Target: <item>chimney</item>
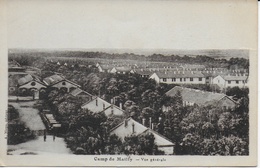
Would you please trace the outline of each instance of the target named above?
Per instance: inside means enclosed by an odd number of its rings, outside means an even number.
[[[105,109],[105,104],[103,102],[103,109]]]
[[[124,122],[126,123],[124,123],[126,128],[128,126],[128,122],[126,118]]]
[[[113,97],[111,100],[111,104],[115,103],[113,101]]]
[[[98,106],[98,99],[96,97],[96,106]]]
[[[151,117],[149,117],[149,128],[151,128]]]
[[[135,133],[135,125],[136,124],[132,123],[132,133]]]
[[[153,131],[154,127],[154,123],[152,123],[152,126],[151,128]]]
[[[120,101],[119,106],[119,108],[122,109],[122,103]]]
[[[142,125],[145,125],[145,118],[143,118],[142,121]]]
[[[111,107],[111,113],[113,116],[114,109],[113,108],[113,104]]]

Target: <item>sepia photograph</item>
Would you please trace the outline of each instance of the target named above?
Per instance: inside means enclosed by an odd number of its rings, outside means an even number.
[[[6,97],[1,103],[2,114],[1,135],[1,147],[0,164],[8,166],[256,166],[257,128],[257,0],[197,1],[162,1],[158,0],[150,1],[91,1],[40,1],[11,0],[9,1],[0,1],[5,10],[1,14],[5,26],[4,33],[6,38],[3,42],[5,58],[1,58],[3,72],[5,85],[0,89],[4,90],[2,97]]]

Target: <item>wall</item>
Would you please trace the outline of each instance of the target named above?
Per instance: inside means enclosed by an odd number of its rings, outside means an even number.
[[[163,80],[163,78],[160,78],[160,83],[173,84],[205,84],[206,82],[206,80],[203,76],[202,78],[202,82],[201,80],[200,82],[198,77],[193,77],[193,81],[189,80],[191,79],[186,77],[181,79],[183,80],[181,82],[180,78],[174,78],[177,80],[173,81],[174,76],[173,78],[166,78],[166,81]]]

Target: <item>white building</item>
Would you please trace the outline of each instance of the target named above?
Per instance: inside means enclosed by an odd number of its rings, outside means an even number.
[[[205,91],[194,89],[177,86],[176,86],[170,90],[167,93],[166,91],[166,95],[171,97],[175,97],[177,93],[180,93],[183,103],[184,106],[192,106],[196,104],[201,106],[205,106],[213,104],[223,108],[226,109],[232,109],[236,107],[237,105],[237,103],[231,98],[226,95],[221,93],[217,93]],[[169,110],[173,110],[172,107],[163,105],[162,109],[164,112],[168,112]]]
[[[79,85],[71,81],[70,81],[59,75],[55,74],[55,75],[50,76],[43,79],[43,81],[48,87],[52,88],[61,89],[67,92],[69,92],[75,89],[80,87]]]
[[[155,131],[149,128],[148,128],[136,121],[131,118],[127,118],[129,119],[125,119],[125,120],[110,131],[110,135],[115,134],[120,138],[121,138],[123,141],[125,137],[133,135],[138,135],[147,134],[149,133],[154,135],[155,139],[155,143],[157,144],[158,148],[158,149],[163,151],[168,155],[173,154],[174,150],[174,143],[173,143],[165,137],[161,135]]]
[[[150,77],[150,79],[154,79],[157,83],[176,84],[204,84],[206,83],[206,79],[204,75],[199,71],[167,71],[163,72],[159,71],[160,72],[154,72]]]
[[[33,76],[29,74],[23,77],[18,80],[18,84],[19,92],[26,92],[28,91],[32,93],[34,98],[35,99],[39,99],[40,95],[41,94],[45,93],[46,86],[42,81],[41,83],[40,79],[35,76]]]
[[[248,86],[248,76],[224,76],[218,75],[218,76],[214,78],[212,83],[218,85],[219,87],[223,89],[223,88],[234,87],[238,87],[243,88]]]
[[[104,112],[106,116],[120,116],[124,115],[125,111],[113,104],[111,104],[104,100],[98,97],[95,97],[95,98],[87,102],[80,107],[83,109],[87,109],[94,113],[97,113]]]

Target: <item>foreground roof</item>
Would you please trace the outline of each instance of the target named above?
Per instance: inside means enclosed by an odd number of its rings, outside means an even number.
[[[110,134],[116,134],[121,138],[123,138],[130,135],[134,134],[135,135],[139,135],[147,133],[151,133],[155,136],[155,140],[158,146],[165,146],[169,145],[170,146],[174,145],[170,140],[157,132],[151,129],[146,127],[140,123],[136,121],[130,117],[126,119],[115,127],[111,129]],[[123,132],[120,128],[124,127]],[[134,126],[134,130],[135,132],[133,133],[133,124]],[[127,122],[127,126],[126,124]]]
[[[165,94],[168,96],[174,97],[178,91],[181,93],[183,101],[192,102],[199,105],[203,105],[213,101],[218,101],[224,97],[227,97],[227,95],[221,93],[217,93],[204,91],[188,88],[177,86],[174,87]]]

